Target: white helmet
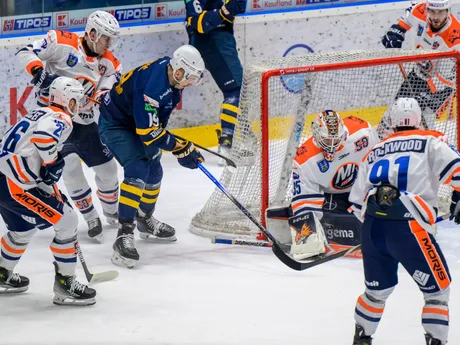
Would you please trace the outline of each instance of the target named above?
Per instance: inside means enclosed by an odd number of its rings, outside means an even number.
[[[95,11],[89,15],[86,25],[85,30],[89,37],[91,31],[95,30],[97,37],[96,41],[92,41],[94,50],[95,50],[95,45],[100,38],[104,35],[111,39],[111,48],[113,49],[116,44],[120,34],[120,29],[119,24],[116,18],[111,14],[105,11]]]
[[[412,98],[398,98],[392,106],[390,110],[390,124],[392,128],[403,127],[412,127],[419,128],[421,121],[421,109],[416,99]]]
[[[66,77],[59,77],[54,80],[50,86],[50,103],[63,107],[65,111],[71,115],[72,117],[78,114],[79,109],[84,99],[85,95],[85,90],[80,82],[74,79]],[[75,110],[73,113],[70,109],[69,103],[73,98],[77,105]]]
[[[439,10],[448,10],[448,11],[450,15],[451,5],[450,0],[426,0],[426,6],[428,9]]]
[[[312,124],[312,134],[317,144],[323,149],[323,153],[327,161],[331,162],[334,158],[334,155],[336,151],[340,146],[343,140],[345,140],[346,134],[343,121],[338,113],[332,110],[325,110],[319,113]]]
[[[182,80],[178,80],[174,79],[179,83],[187,79],[191,76],[195,76],[196,78],[194,84],[197,85],[201,82],[205,66],[204,62],[199,51],[194,47],[190,45],[183,45],[176,50],[173,54],[173,56],[170,61],[170,65],[172,66],[173,70],[173,76],[175,71],[179,69],[183,69],[185,73]]]

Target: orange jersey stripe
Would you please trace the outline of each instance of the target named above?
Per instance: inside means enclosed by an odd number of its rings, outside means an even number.
[[[423,199],[418,196],[414,196],[415,200],[419,203],[425,212],[426,212],[429,219],[430,226],[431,225],[435,223],[435,220],[431,211],[429,207]]]
[[[25,249],[19,250],[20,249],[15,249],[9,246],[6,242],[4,238],[2,238],[1,241],[1,243],[5,249],[9,252],[14,254],[18,254],[22,255],[25,251]]]
[[[370,306],[366,303],[364,301],[361,296],[358,298],[358,302],[363,308],[372,313],[382,314],[384,312],[384,308],[377,308]]]
[[[18,159],[16,155],[13,155],[13,162],[14,160],[15,167],[18,173],[23,180],[27,182],[31,182],[23,172],[19,164],[19,163]]]
[[[353,116],[349,116],[343,119],[344,124],[347,128],[349,131],[349,135],[351,135],[362,129],[367,128],[369,128],[369,123],[357,117]]]
[[[69,32],[60,30],[55,30],[56,33],[57,43],[70,46],[78,50],[78,44],[79,36],[74,33]]]
[[[294,203],[292,206],[292,208],[297,208],[304,205],[315,205],[322,206],[324,202],[325,201],[300,201],[302,202]]]
[[[26,67],[26,71],[31,75],[32,75],[32,69],[37,68],[44,68],[44,66],[42,62],[38,60],[37,60],[29,63]]]
[[[295,158],[295,161],[300,165],[304,164],[307,160],[316,155],[322,152],[322,149],[316,146],[313,141],[313,137],[311,137],[303,143],[297,150]]]
[[[451,174],[448,179],[443,183],[445,184],[449,184],[451,181],[453,177],[453,175],[460,172],[460,167],[456,169],[451,173]]]

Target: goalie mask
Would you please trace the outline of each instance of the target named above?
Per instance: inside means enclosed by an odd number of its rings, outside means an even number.
[[[335,153],[345,139],[346,135],[344,124],[340,116],[336,111],[330,110],[325,110],[318,114],[312,125],[312,134],[318,146],[322,148],[325,159],[330,162],[333,161]]]
[[[405,127],[409,127],[420,128],[421,120],[421,109],[416,99],[412,98],[398,98],[392,106],[390,110],[390,125],[392,128]]]
[[[61,108],[69,114],[72,118],[78,114],[81,105],[84,99],[85,95],[85,91],[81,83],[74,79],[66,77],[60,77],[55,79],[50,86],[50,104],[55,105]],[[71,106],[70,103],[72,100],[75,102],[75,106]]]

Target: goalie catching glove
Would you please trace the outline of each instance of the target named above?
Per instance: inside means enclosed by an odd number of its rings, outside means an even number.
[[[195,147],[190,141],[178,141],[177,144],[179,147],[172,151],[173,155],[175,155],[178,160],[179,164],[187,168],[191,169],[195,169],[198,167],[197,164],[198,162],[203,163],[205,160],[201,153]]]

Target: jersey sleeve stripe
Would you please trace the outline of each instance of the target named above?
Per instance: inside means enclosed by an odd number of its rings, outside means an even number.
[[[198,18],[197,27],[198,33],[204,34],[203,23],[204,15],[208,12],[205,10],[200,14]]]
[[[428,218],[430,226],[431,225],[435,223],[435,218],[433,214],[434,212],[435,211],[430,209],[430,208],[424,200],[417,195],[413,197],[414,198],[418,204],[419,204],[426,214]]]
[[[23,157],[21,157],[23,165],[23,166],[27,172],[33,179],[33,180],[37,180],[38,178],[38,177],[30,168],[28,164],[26,159]]]
[[[40,144],[47,144],[56,142],[57,141],[53,138],[44,139],[42,138],[32,138],[31,137],[30,142]]]
[[[150,141],[144,142],[144,144],[148,146],[149,145],[156,141],[162,137],[167,133],[166,130],[163,130],[161,134],[160,134],[152,140]]]
[[[445,177],[448,176],[450,177],[453,173],[448,174],[452,169],[456,170],[458,169],[454,169],[455,165],[459,164],[460,162],[460,158],[456,158],[447,165],[443,170],[440,175],[439,181],[440,180],[442,184],[444,180],[448,178]]]
[[[302,200],[316,198],[324,199],[324,195],[322,194],[310,194],[306,195],[300,195],[293,198],[292,197],[291,203],[293,203],[297,201]]]
[[[34,134],[42,135],[46,137],[50,137],[54,139],[54,141],[58,142],[58,139],[52,135],[47,132],[41,131],[34,131],[34,133],[32,134],[36,135]]]
[[[11,162],[10,159],[7,159],[6,161],[9,167],[15,178],[18,182],[22,182]]]
[[[136,134],[143,135],[148,135],[154,130],[156,130],[160,127],[156,127],[152,126],[152,127],[144,129],[138,128],[136,128]]]
[[[39,60],[33,60],[35,61],[31,61],[26,67],[27,72],[31,75],[32,75],[32,70],[35,68],[44,68],[43,63]]]
[[[411,26],[407,23],[401,19],[402,20],[399,20],[397,24],[406,30],[406,31],[411,29]]]

